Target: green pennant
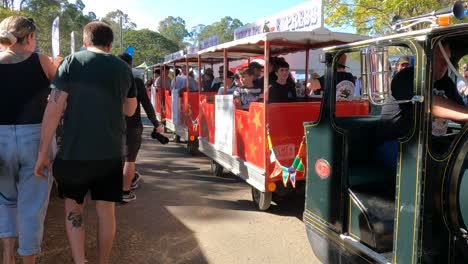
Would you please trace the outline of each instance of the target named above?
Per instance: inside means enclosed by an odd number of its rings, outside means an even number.
[[[293,168],[297,169],[297,167],[299,164],[301,162],[299,157],[297,156],[296,156],[293,161],[292,166]]]
[[[300,162],[296,169],[298,171],[302,171],[300,172],[304,171],[304,166],[301,160]]]
[[[287,187],[287,182],[289,177],[289,173],[288,168],[287,168],[283,166],[281,166],[282,172],[283,185],[286,187]]]

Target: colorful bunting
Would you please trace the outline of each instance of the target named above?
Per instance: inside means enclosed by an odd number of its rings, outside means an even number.
[[[289,179],[289,173],[288,168],[287,168],[283,166],[281,166],[282,172],[282,176],[284,187],[287,187],[288,177]]]
[[[197,118],[193,120],[192,121],[193,130],[197,130],[199,122],[199,116],[197,116]]]
[[[275,163],[275,167],[273,171],[270,175],[270,179],[281,175],[284,187],[287,187],[287,183],[289,179],[294,189],[296,186],[296,178],[297,172],[304,172],[304,165],[302,161],[306,154],[305,149],[304,138],[302,141],[297,154],[293,161],[292,165],[289,167],[282,166],[278,159],[276,157],[271,139],[269,132],[268,125],[267,128],[267,136],[269,148],[271,153],[270,156],[270,162]]]

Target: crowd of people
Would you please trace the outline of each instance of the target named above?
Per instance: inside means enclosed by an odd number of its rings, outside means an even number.
[[[0,237],[3,243],[3,264],[15,264],[15,245],[18,238],[18,252],[24,263],[35,263],[36,255],[40,252],[45,219],[52,182],[51,172],[58,185],[58,193],[65,201],[65,226],[75,263],[85,263],[85,228],[83,220],[84,201],[89,193],[92,200],[96,200],[96,208],[98,219],[98,263],[108,263],[116,230],[115,215],[115,203],[135,201],[136,196],[132,191],[138,184],[139,178],[135,171],[135,161],[140,148],[143,128],[140,115],[140,103],[154,127],[154,133],[162,133],[164,127],[157,121],[153,108],[147,95],[144,82],[131,74],[132,57],[127,54],[116,56],[111,54],[113,35],[112,29],[105,23],[96,21],[85,25],[83,32],[84,50],[68,56],[60,63],[53,63],[47,56],[35,52],[36,42],[36,27],[33,20],[20,16],[11,16],[0,22],[0,43],[5,49],[0,52],[0,69],[2,73],[3,94],[6,99],[0,107]],[[266,73],[260,63],[254,61],[234,72],[220,68],[216,79],[212,68],[204,69],[201,86],[203,91],[220,94],[232,94],[237,108],[248,110],[251,102],[267,101],[271,103],[292,102],[297,99],[296,86],[287,61],[281,57],[271,57]],[[446,75],[447,65],[443,63],[442,51],[450,55],[450,47],[444,44],[444,50],[435,50],[436,60],[442,62],[434,66],[433,129],[434,137],[446,134],[447,124],[439,121],[448,119],[464,122],[468,121],[466,108],[461,94],[468,94],[466,85],[457,89],[455,85]],[[390,104],[383,108],[383,135],[393,138],[401,137],[410,126],[413,108],[407,104]],[[198,91],[198,86],[192,71],[183,66],[174,70],[175,77],[170,80],[168,71],[154,70],[153,75],[153,85],[158,89],[169,88],[172,93],[180,93],[189,87],[189,91]],[[397,64],[397,72],[393,79],[391,100],[407,100],[413,97],[414,68],[410,64],[409,57],[401,57]],[[337,90],[355,95],[356,79],[348,72],[341,60],[336,69]],[[64,136],[57,154],[53,157],[54,136],[59,121],[64,118]],[[307,86],[313,93],[323,88],[323,77],[313,76]],[[268,87],[267,98],[263,98],[264,87]],[[468,68],[463,75],[468,79]]]
[[[4,49],[0,54],[0,65],[3,81],[2,90],[7,99],[0,107],[0,236],[3,246],[2,264],[14,264],[16,239],[18,239],[18,253],[24,263],[35,263],[37,254],[41,251],[44,224],[53,178],[57,183],[59,196],[65,200],[65,227],[75,263],[85,263],[85,229],[83,213],[86,196],[96,201],[96,210],[98,218],[98,263],[108,263],[116,230],[115,215],[115,204],[135,200],[136,196],[130,190],[138,185],[135,169],[135,160],[141,144],[142,124],[138,106],[141,102],[154,126],[154,132],[161,133],[163,128],[156,119],[142,80],[134,77],[131,68],[131,57],[124,53],[118,57],[111,54],[113,32],[109,25],[103,22],[91,22],[84,27],[83,34],[84,51],[77,52],[67,57],[63,61],[54,63],[46,56],[36,52],[36,27],[33,20],[20,16],[11,16],[0,22],[0,44]],[[58,152],[54,154],[56,128],[63,117],[63,137]]]

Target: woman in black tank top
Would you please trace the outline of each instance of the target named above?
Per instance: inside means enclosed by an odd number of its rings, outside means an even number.
[[[35,35],[36,27],[31,19],[18,16],[13,16],[4,19],[0,24],[0,44],[5,50],[0,52],[0,70],[1,76],[0,95],[0,216],[0,238],[3,243],[3,259],[0,263],[11,264],[15,263],[14,254],[15,239],[20,233],[18,253],[23,259],[23,263],[34,263],[35,257],[40,251],[42,239],[43,225],[48,203],[48,199],[52,178],[42,179],[33,175],[33,170],[39,146],[40,126],[47,102],[50,81],[55,72],[55,67],[45,55],[34,53],[36,44]]]

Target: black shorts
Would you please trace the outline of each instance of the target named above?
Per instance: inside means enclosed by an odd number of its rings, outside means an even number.
[[[121,202],[122,198],[123,182],[123,163],[121,159],[111,160],[95,160],[87,161],[55,159],[52,167],[54,176],[58,184],[58,189],[60,197],[67,198],[75,200],[78,204],[82,204],[88,191],[90,191],[93,200],[98,200],[114,202]]]
[[[138,127],[136,128],[127,128],[126,135],[126,151],[125,160],[128,162],[135,162],[137,156],[142,142],[142,137],[143,127]]]

